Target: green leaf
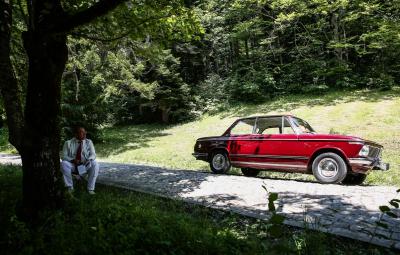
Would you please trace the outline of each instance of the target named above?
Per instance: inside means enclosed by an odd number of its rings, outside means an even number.
[[[270,193],[269,198],[268,198],[271,203],[272,200],[272,202],[277,200],[278,198],[278,194],[276,193]]]
[[[380,206],[379,208],[381,212],[386,213],[384,212],[389,212],[390,210],[391,209],[387,206]]]
[[[283,230],[282,225],[273,225],[269,228],[269,232],[271,236],[275,237],[279,237],[283,234]]]
[[[399,208],[399,203],[395,201],[394,202],[393,200],[389,202],[393,207],[398,208]]]
[[[282,224],[284,222],[285,218],[283,215],[275,214],[270,218],[269,222],[273,224]]]
[[[262,185],[262,188],[267,192],[268,192],[267,187],[264,185]]]
[[[271,201],[269,201],[268,206],[268,210],[272,212],[275,212],[276,210],[274,203]]]

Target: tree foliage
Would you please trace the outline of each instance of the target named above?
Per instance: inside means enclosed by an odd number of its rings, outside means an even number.
[[[220,85],[229,95],[232,100],[250,101],[263,100],[274,94],[306,92],[318,93],[330,89],[339,89],[353,87],[387,88],[399,83],[400,76],[398,71],[400,50],[399,45],[400,26],[399,19],[399,4],[395,1],[353,1],[341,0],[329,1],[313,0],[309,1],[283,0],[264,1],[260,0],[230,1],[218,0],[203,1],[197,7],[206,33],[203,39],[202,49],[205,60],[204,65],[206,75],[213,77],[210,73],[220,76],[223,81]]]

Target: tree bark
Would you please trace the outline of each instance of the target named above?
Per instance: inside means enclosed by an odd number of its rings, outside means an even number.
[[[60,145],[60,121],[61,109],[60,105],[61,99],[61,79],[68,58],[67,39],[65,34],[56,34],[48,32],[48,26],[52,24],[53,17],[62,17],[64,13],[59,3],[39,3],[30,7],[32,12],[41,15],[42,19],[32,18],[27,31],[22,34],[25,49],[29,60],[29,67],[25,111],[24,115],[25,119],[21,154],[23,174],[23,216],[35,219],[38,213],[45,208],[53,209],[62,207],[64,203],[59,155]],[[40,14],[42,12],[51,15]]]

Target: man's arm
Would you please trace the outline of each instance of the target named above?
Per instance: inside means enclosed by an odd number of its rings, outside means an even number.
[[[88,140],[89,152],[89,156],[88,160],[95,160],[96,158],[96,154],[94,146],[92,141],[90,140]]]
[[[73,160],[75,159],[73,158],[70,156],[69,157],[68,150],[68,142],[67,140],[64,144],[62,154],[62,159],[70,162]]]

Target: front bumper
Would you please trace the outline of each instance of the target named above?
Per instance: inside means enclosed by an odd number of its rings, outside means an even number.
[[[208,161],[208,153],[192,153],[192,154],[196,159],[197,160],[201,160]]]
[[[381,160],[379,159],[359,158],[351,158],[350,157],[349,162],[354,172],[365,172],[372,169],[373,170],[378,170],[387,171],[390,169],[390,165],[387,163],[381,162]]]

